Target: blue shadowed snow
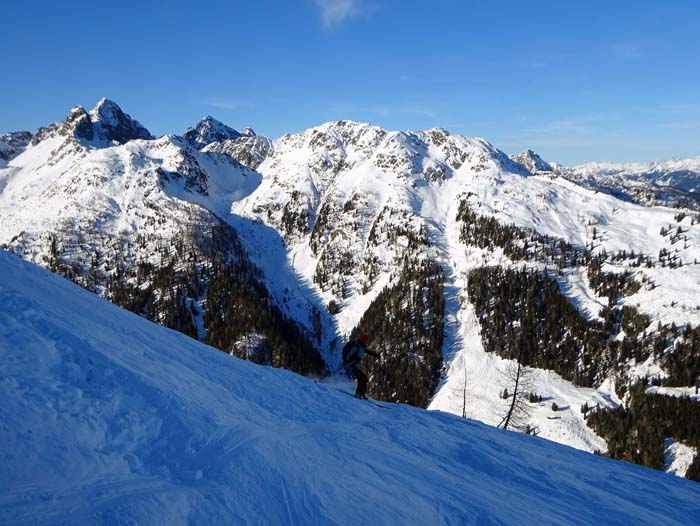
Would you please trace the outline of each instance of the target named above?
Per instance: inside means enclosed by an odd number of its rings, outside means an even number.
[[[692,525],[700,518],[700,485],[634,465],[604,459],[544,440],[504,431],[442,413],[389,404],[386,411],[286,371],[257,366],[234,358],[122,310],[65,281],[0,250],[0,523],[5,524],[479,524],[547,524]]]

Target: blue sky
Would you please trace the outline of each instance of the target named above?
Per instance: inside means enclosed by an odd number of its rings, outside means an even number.
[[[179,1],[63,2],[3,0],[3,59],[0,68],[0,131],[31,129],[62,118],[76,103],[91,108],[102,95],[112,99],[156,134],[180,132],[207,113],[235,127],[251,126],[259,133],[275,137],[335,119],[367,121],[391,129],[423,129],[438,126],[460,134],[484,137],[509,154],[530,147],[549,160],[570,164],[594,160],[639,161],[700,155],[700,1],[531,1],[478,2],[467,0],[317,0]]]

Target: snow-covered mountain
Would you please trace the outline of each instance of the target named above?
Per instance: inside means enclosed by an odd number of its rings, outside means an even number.
[[[697,524],[700,491],[696,484],[641,467],[598,457],[534,437],[503,431],[443,413],[387,403],[382,409],[341,392],[350,386],[318,383],[283,370],[263,367],[229,357],[190,338],[158,326],[114,306],[60,278],[0,250],[0,447],[3,459],[0,474],[0,522],[13,525],[100,524],[542,524],[573,525],[622,524],[679,526]]]
[[[571,167],[567,167],[554,163],[548,163],[531,150],[527,150],[516,156],[512,156],[513,160],[523,165],[532,173],[550,174],[564,177],[585,187],[614,195],[619,198],[645,205],[661,205],[689,207],[697,211],[700,207],[700,158],[677,159],[644,163],[617,163],[593,162]]]
[[[641,186],[645,184],[660,188],[670,188],[691,193],[698,193],[700,189],[700,158],[693,158],[689,159],[678,159],[645,163],[589,163],[577,166],[571,169],[581,177],[591,177],[595,178],[606,177],[615,180],[623,180],[627,182],[636,183]]]
[[[32,138],[32,134],[27,131],[21,131],[19,132],[11,132],[4,135],[0,135],[0,163],[6,162],[17,155],[28,145]]]
[[[245,128],[240,132],[226,125],[210,116],[206,116],[193,127],[188,127],[183,136],[194,148],[201,148],[211,143],[237,139],[243,137],[254,137],[255,133],[251,128]]]
[[[377,397],[466,415],[498,426],[516,396],[527,397],[527,431],[585,450],[604,452],[685,475],[696,456],[700,439],[675,421],[644,444],[627,445],[628,451],[654,449],[654,457],[642,458],[617,447],[616,416],[640,400],[636,381],[647,377],[649,396],[691,395],[700,363],[695,351],[700,343],[700,224],[692,211],[641,205],[578,182],[530,151],[512,159],[483,139],[467,138],[439,129],[402,133],[351,121],[332,122],[275,140],[232,129],[208,117],[181,136],[148,138],[143,127],[128,117],[101,118],[100,106],[117,107],[104,100],[92,111],[73,109],[65,121],[40,130],[0,168],[0,244],[30,260],[53,269],[122,306],[237,355],[309,373],[339,367],[340,340],[358,332],[369,332],[382,360],[368,363],[371,393]],[[529,386],[516,395],[505,377],[517,359],[527,367]],[[644,430],[628,428],[630,435],[647,437]]]
[[[604,258],[607,273],[631,272],[630,281],[640,284],[620,302],[650,315],[650,326],[658,322],[697,325],[700,321],[698,280],[700,272],[694,262],[699,256],[700,232],[691,216],[679,217],[677,210],[643,207],[593,191],[547,173],[533,175],[485,141],[451,135],[441,129],[424,132],[390,132],[365,124],[341,120],[273,141],[268,157],[257,167],[263,178],[260,187],[232,207],[236,213],[254,219],[256,224],[270,225],[285,237],[291,259],[299,273],[316,285],[325,301],[334,308],[341,333],[349,333],[384,288],[401,279],[401,258],[432,259],[443,269],[445,294],[444,341],[439,351],[445,372],[429,406],[461,413],[465,372],[469,378],[470,414],[495,426],[501,419],[503,406],[497,386],[508,361],[484,350],[480,333],[481,325],[468,294],[469,272],[485,265],[547,268],[547,259],[523,258],[520,263],[499,247],[475,246],[461,238],[464,222],[458,219],[460,206],[465,202],[481,217],[495,217],[498,221],[556,240],[564,240],[581,252],[614,255],[626,250],[625,258]],[[579,407],[614,407],[621,401],[614,387],[627,373],[665,375],[652,359],[647,365],[626,363],[622,377],[610,370],[584,390],[548,371],[534,370],[534,389],[549,402],[534,404],[532,421],[541,435],[589,450],[606,450],[605,442],[587,427]],[[593,289],[586,266],[570,265],[555,276],[561,290],[588,320],[598,320],[611,300]],[[388,381],[381,370],[397,362],[389,359],[374,367],[375,380]],[[553,401],[568,410],[553,416],[550,407]],[[651,258],[648,268],[637,265],[638,255]],[[407,341],[399,353],[416,351]],[[427,353],[419,354],[422,365],[432,357]],[[250,246],[258,244],[253,236],[246,240]]]
[[[223,219],[234,201],[251,192],[261,181],[260,175],[222,153],[197,151],[183,138],[172,135],[155,138],[114,103],[103,99],[90,113],[78,106],[70,111],[65,121],[40,129],[25,148],[0,170],[0,242],[24,257],[75,280],[79,284],[153,320],[233,352],[239,339],[259,333],[272,342],[272,363],[302,371],[322,372],[323,366],[318,350],[326,344],[321,326],[324,316],[313,295],[280,265],[277,274],[295,300],[293,305],[276,298],[267,288],[259,270],[250,261],[231,224]],[[249,318],[245,319],[237,313],[245,307]],[[333,336],[332,323],[326,320],[327,332]],[[213,282],[218,290],[208,287]]]
[[[542,172],[546,173],[555,171],[554,167],[545,161],[536,153],[529,149],[516,156],[511,156],[512,159],[526,168],[530,173],[535,174]]]

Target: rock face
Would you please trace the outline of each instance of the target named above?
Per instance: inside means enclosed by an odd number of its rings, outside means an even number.
[[[235,159],[243,165],[251,169],[256,170],[268,156],[272,149],[272,141],[265,137],[254,135],[244,136],[237,139],[211,143],[204,147],[201,151],[212,152],[216,152],[227,155]]]
[[[212,143],[238,139],[244,136],[253,136],[254,132],[250,129],[247,129],[242,133],[226,125],[210,116],[206,116],[193,127],[188,127],[183,136],[195,149],[200,149]]]
[[[18,132],[11,132],[0,136],[0,160],[8,161],[17,155],[31,142],[32,134],[27,131],[20,131]]]
[[[92,141],[94,137],[93,123],[89,114],[80,105],[71,110],[65,120],[61,129],[61,133],[65,135],[72,134],[76,139],[88,141]]]
[[[96,138],[120,144],[124,144],[132,140],[139,139],[151,140],[153,137],[146,128],[142,126],[139,122],[123,112],[117,104],[107,99],[103,98],[89,114],[93,124],[94,134]]]
[[[150,140],[154,138],[146,128],[121,110],[117,104],[103,97],[89,113],[81,106],[77,106],[71,109],[63,122],[40,128],[33,137],[29,134],[32,144],[36,145],[56,132],[63,136],[72,138],[80,142],[83,146],[102,147],[117,144],[124,144],[136,139]]]
[[[530,173],[535,174],[539,172],[553,172],[554,170],[552,166],[541,158],[538,154],[529,149],[516,156],[511,156],[511,159],[525,167]]]

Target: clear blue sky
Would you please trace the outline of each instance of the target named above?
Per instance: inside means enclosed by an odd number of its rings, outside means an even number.
[[[180,132],[207,113],[235,127],[251,126],[259,133],[275,137],[335,119],[365,120],[391,129],[423,129],[436,126],[471,136],[482,136],[510,154],[531,147],[547,159],[569,164],[593,160],[637,161],[700,155],[700,1],[513,1],[489,2],[465,0],[292,0],[205,1],[27,1],[2,0],[3,32],[0,71],[0,131],[31,129],[62,118],[76,103],[91,108],[102,95],[114,100],[156,134]]]

